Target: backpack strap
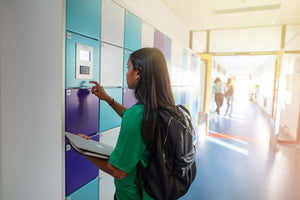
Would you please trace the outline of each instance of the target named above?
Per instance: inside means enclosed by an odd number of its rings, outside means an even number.
[[[188,122],[190,126],[191,128],[192,126],[192,131],[194,135],[195,133],[195,131],[191,121],[191,117],[190,113],[188,109],[182,105],[177,105],[177,107],[181,109],[187,113],[188,115]]]
[[[137,165],[137,170],[136,174],[137,186],[139,196],[141,200],[143,200],[143,194],[142,179],[142,166],[140,160]]]

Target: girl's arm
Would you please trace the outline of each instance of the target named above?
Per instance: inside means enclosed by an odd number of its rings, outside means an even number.
[[[92,87],[92,94],[96,95],[99,99],[106,101],[114,110],[121,118],[122,116],[122,112],[127,109],[127,108],[122,105],[116,101],[106,93],[102,85],[101,87],[98,82],[94,81],[90,81],[90,83],[92,83],[96,85]]]
[[[109,174],[115,178],[119,179],[120,180],[124,178],[127,174],[127,173],[115,167],[108,162],[108,160],[98,158],[89,156],[84,156],[93,163],[96,167]]]

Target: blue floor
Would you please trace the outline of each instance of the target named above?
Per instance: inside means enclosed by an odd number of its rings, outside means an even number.
[[[300,151],[299,146],[293,147],[285,145],[278,145],[277,152],[270,148],[270,121],[268,117],[258,109],[254,103],[248,102],[241,106],[234,107],[231,119],[222,115],[218,116],[213,113],[210,114],[210,125],[209,136],[200,135],[196,146],[197,150],[196,160],[197,168],[197,174],[195,180],[186,195],[180,199],[185,200],[300,200]]]

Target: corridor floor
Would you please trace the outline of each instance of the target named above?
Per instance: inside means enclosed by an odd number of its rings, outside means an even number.
[[[300,151],[299,146],[293,147],[285,145],[279,145],[276,151],[272,150],[269,145],[270,137],[270,124],[269,119],[253,102],[248,102],[243,105],[233,108],[232,118],[225,117],[221,115],[216,117],[214,113],[210,113],[210,121],[209,136],[200,135],[196,146],[197,152],[196,158],[197,170],[197,175],[187,194],[180,199],[185,200],[300,200]]]

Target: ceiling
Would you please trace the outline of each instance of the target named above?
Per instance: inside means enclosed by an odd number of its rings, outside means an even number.
[[[269,26],[288,24],[300,24],[300,0],[162,0],[165,4],[182,22],[186,26],[192,31],[203,30],[222,29]],[[218,56],[214,57],[217,62],[230,73],[234,72],[239,73],[251,73],[256,66],[271,58],[268,56]]]
[[[229,28],[244,27],[263,26],[289,24],[300,24],[300,0],[162,0],[169,9],[191,30],[201,30],[216,29]]]

